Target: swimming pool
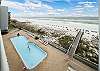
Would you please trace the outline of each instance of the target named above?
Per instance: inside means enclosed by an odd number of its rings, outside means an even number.
[[[47,53],[37,45],[35,43],[31,42],[29,42],[27,38],[24,36],[18,36],[14,37],[10,38],[10,39],[16,50],[21,58],[27,69],[31,69],[36,67],[39,63],[43,61],[43,58],[44,60],[47,56]]]

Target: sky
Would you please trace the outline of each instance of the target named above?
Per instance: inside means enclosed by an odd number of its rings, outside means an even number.
[[[14,17],[42,17],[40,16],[45,17],[49,17],[53,16],[60,17],[69,17],[69,16],[73,17],[86,16],[93,17],[97,17],[98,15],[98,0],[2,0],[1,5],[4,6],[8,6],[8,9],[10,13],[11,11],[11,16]]]

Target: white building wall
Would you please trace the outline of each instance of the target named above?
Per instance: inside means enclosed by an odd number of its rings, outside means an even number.
[[[1,30],[8,30],[8,7],[2,6],[0,6],[0,26]]]

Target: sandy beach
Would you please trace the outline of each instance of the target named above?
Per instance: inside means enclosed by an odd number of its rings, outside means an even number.
[[[80,20],[82,21],[80,22],[72,22],[70,18],[69,20],[67,19],[63,19],[65,20],[53,18],[41,18],[27,19],[21,18],[16,20],[22,21],[26,21],[27,23],[27,21],[32,22],[30,24],[34,26],[35,25],[39,26],[37,27],[52,29],[56,30],[65,31],[68,33],[65,33],[69,35],[70,34],[74,36],[76,36],[77,32],[76,30],[82,29],[83,31],[84,29],[84,32],[88,30],[88,33],[90,34],[85,33],[83,37],[83,38],[87,38],[90,42],[92,35],[97,36],[99,35],[99,28],[98,24],[96,24],[94,23],[98,22],[94,20],[85,20],[86,22],[90,21],[94,21],[92,22],[95,24],[88,23],[86,23],[82,22],[84,20]],[[91,32],[94,31],[96,32]]]

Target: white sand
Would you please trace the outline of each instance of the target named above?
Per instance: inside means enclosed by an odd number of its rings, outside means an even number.
[[[46,20],[44,19],[37,18],[29,19],[21,19],[23,18],[17,20],[22,21],[28,21],[32,22],[33,25],[37,25],[36,24],[42,27],[52,28],[53,29],[58,30],[62,30],[66,31],[67,30],[66,27],[68,27],[69,31],[65,34],[70,34],[75,36],[77,33],[75,30],[75,28],[78,29],[90,30],[89,31],[90,34],[84,34],[84,36],[82,37],[88,38],[90,41],[93,34],[94,35],[96,36],[99,35],[99,28],[97,24],[89,24],[85,23],[73,22],[68,22],[67,20],[65,21],[59,21],[61,19],[58,19],[58,21],[54,21],[55,19],[52,18],[50,19],[47,18]],[[90,31],[97,31],[97,33],[94,33]]]

